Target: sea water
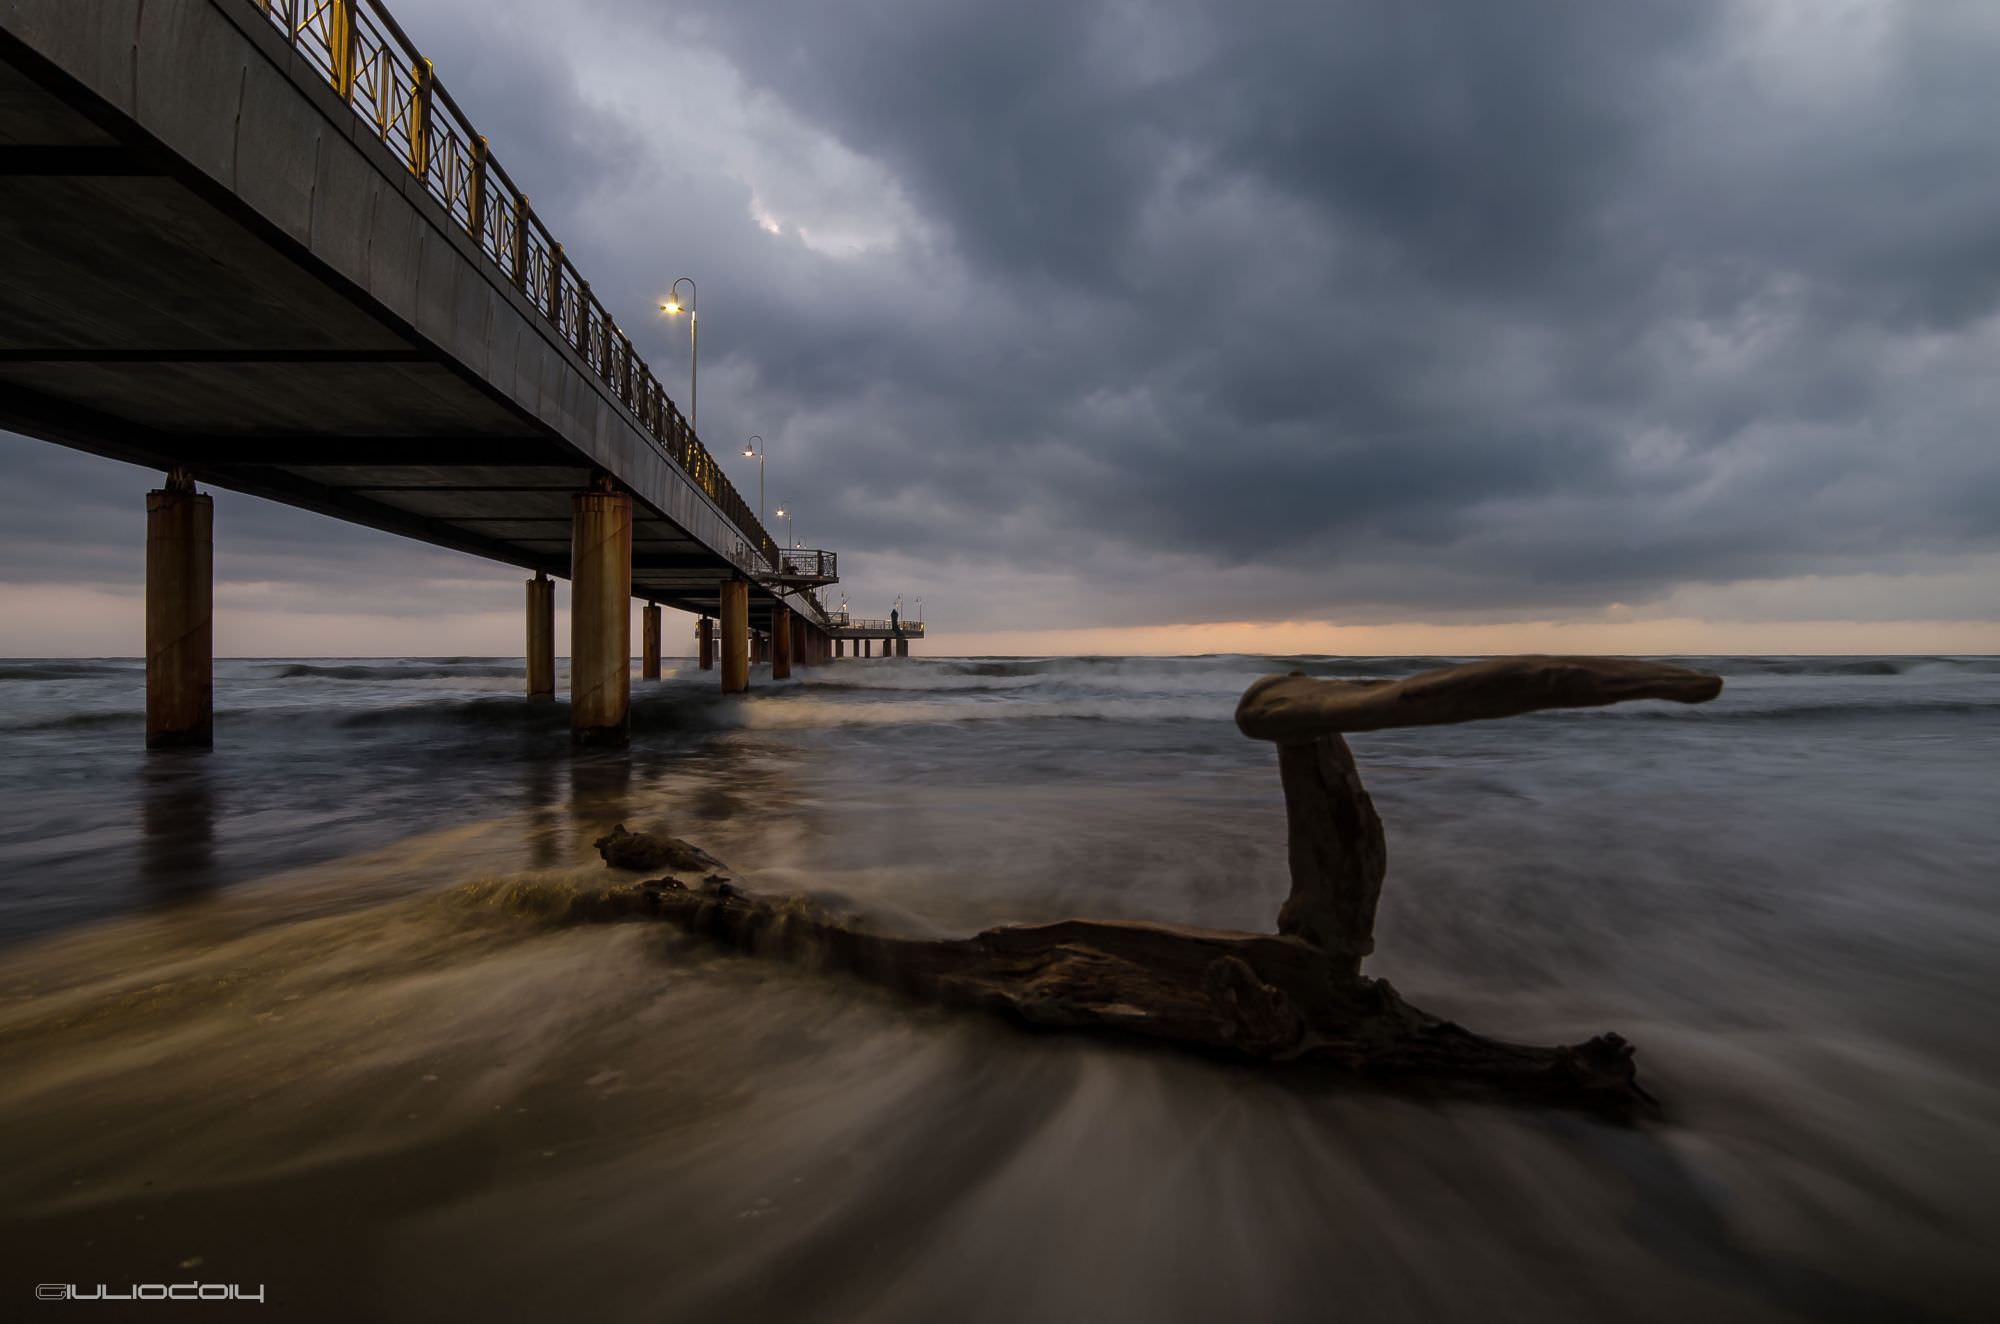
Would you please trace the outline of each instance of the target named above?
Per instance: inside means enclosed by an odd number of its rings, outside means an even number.
[[[650,924],[570,924],[561,898],[607,877],[590,841],[617,822],[690,838],[756,892],[806,892],[887,930],[940,935],[1077,914],[1268,930],[1288,885],[1274,750],[1235,732],[1233,702],[1259,673],[1392,677],[1451,660],[1226,657],[846,660],[726,701],[691,663],[635,690],[630,750],[570,752],[563,704],[525,700],[518,659],[326,659],[218,661],[214,751],[144,753],[142,668],[128,659],[0,662],[0,1291],[24,1302],[35,1284],[254,1283],[297,1318],[828,1320],[1992,1319],[2000,1301],[2000,660],[1984,658],[1692,658],[1728,683],[1706,707],[1648,703],[1351,739],[1387,828],[1391,866],[1369,969],[1421,1006],[1487,1033],[1536,1043],[1624,1033],[1662,1116],[1637,1127],[1494,1103],[1416,1099],[1100,1038],[1039,1034],[709,947]]]

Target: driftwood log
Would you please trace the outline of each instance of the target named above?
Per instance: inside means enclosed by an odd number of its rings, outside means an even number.
[[[725,867],[720,860],[680,838],[652,833],[632,833],[620,822],[610,833],[596,839],[593,844],[607,864],[614,868],[638,871],[665,869],[696,871],[721,869]]]
[[[1387,865],[1383,829],[1342,733],[1447,724],[1519,715],[1543,709],[1604,706],[1637,698],[1703,703],[1720,693],[1722,678],[1665,664],[1627,659],[1527,655],[1495,659],[1427,672],[1401,680],[1326,681],[1296,673],[1263,677],[1245,692],[1236,711],[1237,726],[1249,737],[1277,742],[1281,780],[1286,797],[1292,889],[1279,914],[1279,933],[1300,936],[1327,953],[1341,975],[1354,976],[1373,947],[1374,916]]]
[[[847,972],[928,1000],[1000,1011],[1036,1026],[1122,1032],[1264,1061],[1317,1061],[1392,1083],[1477,1089],[1545,1101],[1624,1110],[1650,1101],[1636,1081],[1632,1047],[1614,1033],[1558,1048],[1517,1045],[1480,1036],[1409,1005],[1386,981],[1360,975],[1359,963],[1373,949],[1373,921],[1387,862],[1383,830],[1342,733],[1503,717],[1549,708],[1594,706],[1645,698],[1701,703],[1720,692],[1721,678],[1662,664],[1614,659],[1525,656],[1430,671],[1398,682],[1318,680],[1297,674],[1262,678],[1245,692],[1235,716],[1245,734],[1277,743],[1287,809],[1292,887],[1272,936],[1167,925],[1081,919],[994,928],[965,939],[925,940],[873,934],[797,898],[758,898],[713,873],[694,886],[673,877],[609,889],[593,898],[590,913],[609,918],[651,916],[749,951]],[[614,850],[624,859],[645,856],[644,834],[620,833]]]

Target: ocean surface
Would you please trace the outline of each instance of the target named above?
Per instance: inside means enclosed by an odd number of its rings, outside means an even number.
[[[142,668],[130,660],[0,661],[0,1298],[0,1317],[27,1318],[33,1284],[260,1283],[282,1318],[865,1321],[1995,1320],[2000,1301],[2000,658],[1697,658],[1728,684],[1705,708],[1650,704],[1355,737],[1351,743],[1387,826],[1391,865],[1369,969],[1418,1004],[1485,1032],[1540,1043],[1622,1032],[1664,1114],[1639,1127],[1499,1104],[1413,1099],[1108,1040],[1033,1033],[710,947],[651,926],[568,923],[562,897],[607,875],[590,841],[616,823],[678,833],[723,858],[745,888],[835,898],[887,929],[941,934],[1084,913],[1268,930],[1288,884],[1274,750],[1234,731],[1234,700],[1262,672],[1399,676],[1449,659],[1186,658],[847,660],[724,702],[692,667],[636,691],[632,748],[571,754],[565,705],[525,701],[518,659],[219,661],[214,751],[145,754]]]

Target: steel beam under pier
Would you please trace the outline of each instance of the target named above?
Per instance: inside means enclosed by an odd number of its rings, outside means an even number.
[[[212,496],[197,492],[186,474],[176,471],[168,476],[166,488],[147,493],[146,609],[146,741],[148,748],[212,746]]]
[[[661,655],[662,609],[658,604],[649,602],[644,607],[642,623],[642,679],[658,682],[661,676]]]
[[[743,693],[747,688],[749,668],[748,643],[748,582],[741,579],[732,579],[720,585],[720,603],[719,616],[722,650],[720,687],[723,694]]]
[[[526,583],[526,674],[527,696],[532,699],[554,699],[554,582],[544,574],[539,573]]]
[[[627,493],[597,490],[573,497],[572,558],[572,737],[579,744],[624,744],[629,737],[632,501]]]

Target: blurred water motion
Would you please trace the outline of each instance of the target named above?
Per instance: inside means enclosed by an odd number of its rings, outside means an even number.
[[[631,751],[570,755],[563,707],[519,699],[518,663],[487,659],[219,663],[216,750],[152,759],[139,751],[140,674],[130,662],[0,663],[0,1237],[10,1293],[36,1282],[174,1281],[197,1256],[206,1281],[266,1282],[272,1303],[307,1318],[874,1320],[1987,1319],[2000,1303],[2000,1064],[1992,1049],[2000,926],[2000,663],[1990,659],[1696,659],[1730,677],[1723,697],[1703,710],[1654,705],[1354,738],[1388,828],[1392,864],[1371,971],[1478,1029],[1553,1043],[1613,1028],[1633,1039],[1668,1120],[1641,1130],[1488,1105],[1420,1103],[1112,1043],[1032,1035],[690,944],[648,927],[566,924],[569,884],[603,879],[589,841],[616,821],[671,830],[726,858],[746,887],[838,897],[884,926],[938,933],[1081,912],[1265,929],[1285,889],[1282,804],[1270,752],[1230,726],[1235,695],[1264,670],[1395,676],[1439,661],[1231,658],[846,662],[724,704],[699,672],[640,688]]]

